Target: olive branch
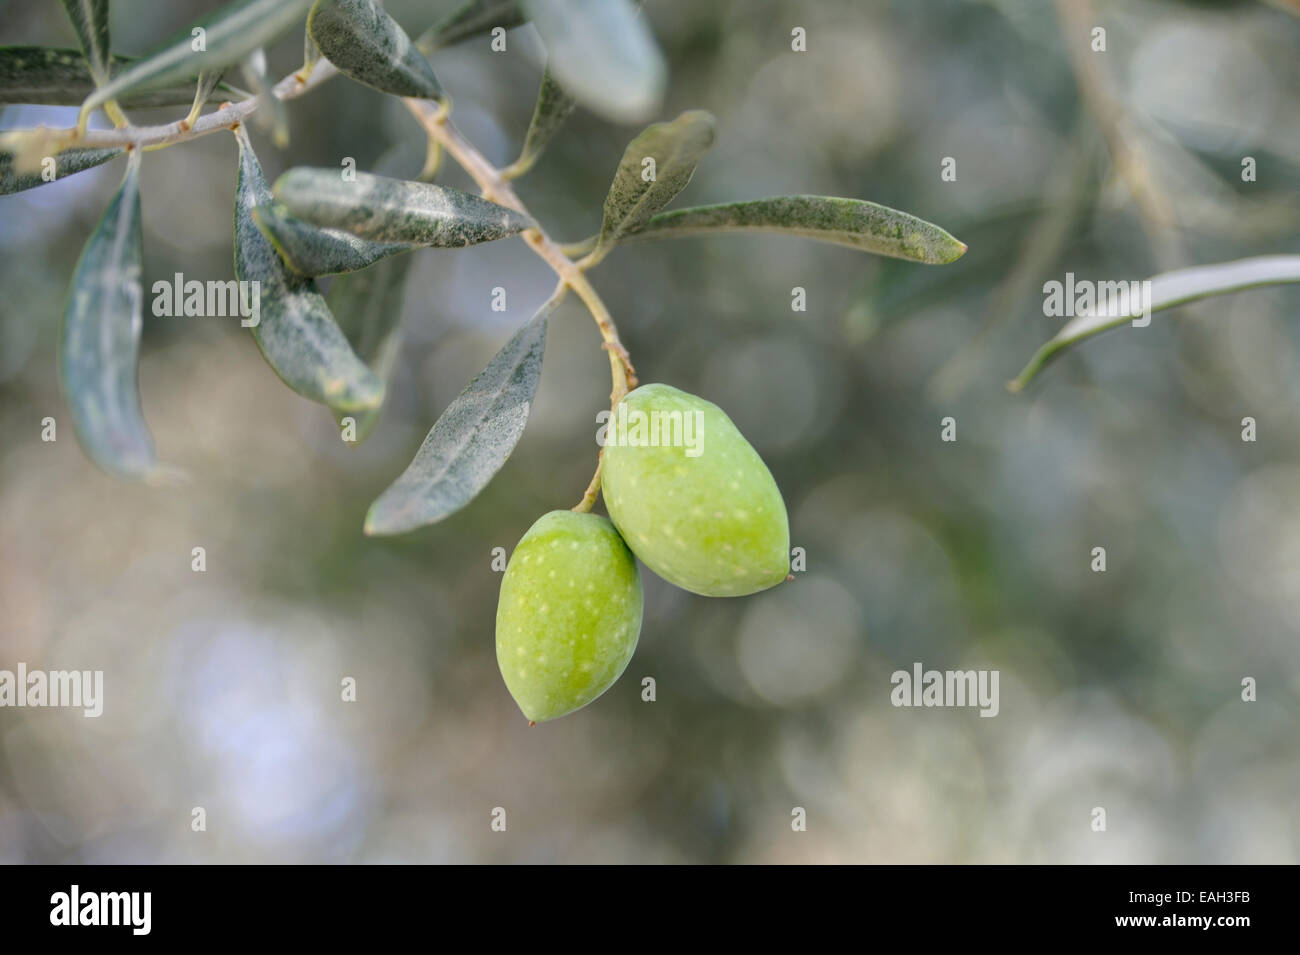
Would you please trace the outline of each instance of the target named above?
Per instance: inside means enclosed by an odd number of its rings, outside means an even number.
[[[504,464],[521,436],[539,378],[549,316],[571,290],[595,320],[611,370],[611,411],[637,384],[636,371],[611,313],[587,274],[617,247],[631,242],[719,233],[772,233],[805,237],[926,264],[951,263],[966,247],[941,228],[907,213],[858,199],[797,195],[664,211],[687,184],[717,135],[713,116],[696,110],[648,127],[630,142],[611,182],[598,234],[576,243],[557,243],[521,202],[511,183],[528,172],[576,106],[618,123],[641,122],[659,110],[667,69],[637,5],[629,0],[470,0],[414,40],[373,0],[237,0],[138,59],[111,52],[107,0],[64,0],[81,50],[0,47],[0,101],[81,106],[75,127],[13,130],[0,135],[0,193],[16,193],[131,153],[125,179],[82,254],[61,331],[60,378],[82,445],[97,465],[119,475],[156,481],[175,472],[157,461],[136,388],[141,302],[142,238],[139,215],[139,155],[227,130],[239,137],[241,157],[235,219],[235,276],[260,285],[261,322],[251,330],[268,363],[293,390],[330,408],[348,440],[361,440],[376,422],[400,340],[401,294],[413,249],[462,247],[518,235],[557,275],[557,289],[436,421],[410,464],[368,510],[366,533],[402,533],[440,520],[469,503]],[[426,133],[429,150],[415,179],[394,175],[396,159],[384,158],[373,173],[295,166],[270,187],[264,180],[245,127],[258,123],[286,142],[284,105],[340,74],[400,100]],[[452,104],[430,62],[445,45],[487,40],[495,52],[506,48],[505,32],[529,21],[536,26],[549,57],[520,157],[501,169],[489,162],[452,122]],[[303,66],[271,83],[261,49],[306,17]],[[478,196],[433,183],[443,155],[449,156],[475,181]],[[128,110],[188,105],[186,116],[162,125],[133,125]],[[604,450],[574,511],[589,512],[601,492]],[[114,124],[111,129],[89,129],[88,118],[101,108]],[[238,65],[250,92],[224,82]],[[316,277],[336,275],[327,298],[316,288]]]

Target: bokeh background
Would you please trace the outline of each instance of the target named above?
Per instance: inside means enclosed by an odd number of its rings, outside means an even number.
[[[362,536],[364,508],[403,468],[441,410],[553,288],[553,275],[515,239],[459,252],[420,251],[406,295],[404,349],[383,418],[362,446],[344,446],[329,414],[283,387],[235,319],[146,318],[139,385],[161,457],[195,476],[187,487],[155,490],[105,477],[82,454],[56,383],[56,332],[75,258],[121,176],[122,161],[0,202],[0,667],[103,669],[105,712],[0,709],[0,862],[1295,862],[1300,854],[1300,350],[1300,288],[1260,289],[1158,315],[1147,330],[1116,330],[1070,353],[1019,397],[1003,385],[1061,324],[1042,315],[1042,282],[1061,278],[1136,279],[1176,266],[1300,249],[1300,22],[1293,3],[1047,0],[650,0],[646,10],[672,69],[663,119],[697,106],[719,117],[719,140],[678,205],[801,192],[870,198],[938,222],[971,247],[957,264],[932,268],[779,237],[720,237],[625,246],[593,273],[641,373],[718,401],[763,454],[783,490],[807,572],[752,599],[712,600],[681,593],[648,574],[642,641],[625,676],[593,706],[531,730],[505,691],[494,660],[495,546],[510,549],[540,513],[577,502],[595,464],[595,414],[608,402],[608,367],[591,320],[571,301],[553,319],[541,388],[524,441],[483,497],[446,522],[394,540]],[[225,133],[148,155],[143,166],[146,290],[158,278],[230,279],[236,142]],[[340,77],[290,105],[292,147],[253,134],[269,178],[293,164],[370,166],[389,147],[421,136],[400,105]],[[494,55],[483,38],[434,57],[462,130],[500,165],[517,155],[540,77],[541,45],[528,27]],[[562,241],[593,233],[611,172],[636,128],[612,126],[579,111],[519,191],[534,213]],[[912,666],[999,669],[1001,713],[891,707],[889,674]],[[115,51],[140,53],[214,8],[214,3],[115,0]],[[75,45],[59,3],[0,2],[0,42]],[[388,7],[414,35],[454,4],[390,0]],[[0,125],[71,124],[73,110],[6,107]],[[300,64],[300,33],[267,51],[276,76]],[[1087,49],[1092,25],[1108,30],[1104,55]],[[40,441],[42,417],[58,419],[58,442]],[[808,52],[790,52],[792,27],[807,29]],[[807,289],[807,312],[790,311],[792,286]],[[340,701],[342,678],[357,679],[357,703]],[[941,418],[955,417],[958,441],[940,441]],[[1242,417],[1257,419],[1258,442],[1241,441]],[[1242,157],[1257,159],[1257,182],[1241,182]],[[494,286],[507,289],[508,312],[490,310]],[[1089,570],[1095,546],[1107,548],[1107,572]],[[642,677],[657,679],[657,702],[641,701]],[[957,181],[940,181],[941,159],[957,159]],[[1258,680],[1258,702],[1240,700],[1246,676]],[[794,806],[807,809],[807,832],[791,831]],[[496,806],[507,809],[507,832],[489,830]],[[207,572],[191,571],[193,547],[206,548]],[[190,831],[195,806],[207,810],[207,832]],[[1090,829],[1095,806],[1107,809],[1107,832]],[[452,167],[439,181],[469,187]]]

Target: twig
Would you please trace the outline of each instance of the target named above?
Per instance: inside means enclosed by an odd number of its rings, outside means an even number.
[[[573,262],[539,225],[522,232],[521,236],[531,249],[550,266],[567,286],[573,289],[589,310],[599,328],[611,365],[611,410],[638,382],[626,348],[621,343],[613,318],[577,263]],[[527,215],[528,211],[507,179],[450,122],[447,109],[442,109],[426,100],[410,98],[404,100],[408,109],[422,125],[431,139],[437,142],[473,179],[486,199]],[[583,500],[574,510],[589,511],[600,488],[601,465],[598,457],[598,465]]]
[[[1157,184],[1141,139],[1122,102],[1113,92],[1095,57],[1084,50],[1083,42],[1096,20],[1091,0],[1056,0],[1056,8],[1068,54],[1084,104],[1100,126],[1118,173],[1129,189],[1139,209],[1139,217],[1156,258],[1164,269],[1173,269],[1181,260],[1181,244],[1173,230],[1177,223],[1172,204]]]
[[[156,148],[194,139],[216,132],[233,128],[254,113],[260,104],[259,97],[253,96],[231,104],[224,104],[218,110],[202,115],[190,125],[185,118],[172,123],[147,127],[125,126],[108,130],[85,130],[79,137],[75,127],[48,131],[63,148],[121,148],[125,147]],[[322,59],[305,79],[296,72],[283,78],[273,88],[274,96],[283,100],[299,97],[336,74],[338,70]]]

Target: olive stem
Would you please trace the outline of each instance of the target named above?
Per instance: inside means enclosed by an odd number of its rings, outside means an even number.
[[[168,124],[141,127],[126,125],[109,130],[82,130],[78,135],[78,128],[48,130],[53,142],[58,142],[60,150],[75,146],[83,148],[115,148],[131,146],[154,149],[194,139],[218,131],[230,129],[247,119],[259,106],[259,97],[251,96],[238,102],[225,104],[217,110],[190,120],[189,116]],[[337,70],[327,61],[319,61],[306,79],[294,72],[276,83],[272,91],[277,99],[292,99],[300,96],[336,74]],[[6,133],[31,132],[36,130],[13,130]]]
[[[561,244],[560,247],[565,255],[576,260],[584,256],[593,251],[596,246],[598,236],[593,235],[583,240],[571,243]],[[580,267],[582,263],[578,263]]]
[[[589,513],[593,508],[595,501],[601,490],[603,469],[603,447],[598,454],[597,468],[581,501],[571,509],[575,512],[582,513]]]

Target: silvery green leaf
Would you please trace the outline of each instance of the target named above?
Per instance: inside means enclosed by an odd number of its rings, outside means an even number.
[[[534,225],[531,219],[513,210],[458,190],[429,183],[396,179],[356,172],[346,181],[340,169],[296,167],[285,172],[275,183],[274,196],[295,216],[319,227],[340,229],[371,241],[407,243],[435,247],[463,247],[514,235]]]
[[[716,133],[716,120],[705,111],[687,111],[671,122],[654,124],[633,139],[624,152],[604,204],[604,215],[596,252],[597,256],[615,245],[624,234],[641,228],[686,187],[704,153],[712,146]]]
[[[225,69],[202,72],[198,77],[195,92],[195,102],[200,104],[206,103],[221,82]]]
[[[307,19],[307,30],[322,54],[342,72],[358,82],[393,95],[438,100],[442,98],[442,90],[430,65],[399,24],[372,0],[318,0]]]
[[[516,0],[468,0],[459,7],[420,36],[416,44],[426,56],[438,49],[458,43],[475,36],[489,32],[495,28],[511,29],[525,23],[525,18]]]
[[[143,313],[142,264],[142,238],[139,197],[140,154],[138,150],[130,157],[125,178],[84,248],[75,271],[60,334],[59,362],[61,387],[72,413],[77,434],[88,455],[103,469],[121,476],[139,478],[149,476],[156,468],[153,440],[143,419],[137,387],[138,356]]]
[[[264,50],[258,47],[243,61],[242,72],[252,91],[258,99],[260,108],[253,114],[252,119],[260,127],[271,134],[273,142],[277,148],[286,149],[289,143],[288,114],[284,103],[274,92],[274,84],[269,75],[267,62]]]
[[[123,149],[70,149],[57,154],[54,158],[54,178],[47,181],[54,181],[99,165],[112,159],[122,153]],[[15,171],[13,153],[0,152],[0,196],[47,184],[40,170],[20,174]]]
[[[406,281],[413,261],[413,256],[401,255],[383,259],[370,268],[338,276],[333,281],[326,299],[355,352],[388,385],[397,359],[402,338],[401,321]],[[409,167],[418,165],[416,151],[408,144],[392,146],[374,165],[376,174],[396,176]],[[354,414],[357,442],[364,440],[382,413],[380,408]],[[336,419],[342,427],[344,415],[336,413]]]
[[[0,46],[0,104],[79,105],[95,90],[96,84],[82,54],[76,50],[33,46]],[[155,90],[127,94],[118,98],[119,105],[132,108],[189,105],[194,97],[194,85],[186,81]],[[121,71],[137,61],[129,57],[113,56],[113,71]]]
[[[370,536],[403,533],[443,519],[473,501],[505,463],[523,433],[540,376],[548,318],[555,304],[553,298],[533,317],[504,346],[440,416],[403,474],[369,507],[364,528]]]
[[[182,80],[190,80],[205,72],[220,70],[240,61],[255,49],[265,45],[301,19],[311,4],[311,0],[235,0],[192,28],[186,30],[119,73],[89,96],[82,105],[83,115],[112,99],[119,99],[129,91],[156,88]]]
[[[294,217],[278,201],[255,207],[252,213],[253,218],[289,268],[303,277],[340,274],[364,269],[380,260],[413,249],[407,244],[371,242],[340,230],[319,228]]]
[[[401,344],[401,320],[406,282],[413,258],[405,255],[387,258],[368,268],[340,276],[333,281],[327,297],[328,303],[355,352],[388,386]],[[380,409],[355,413],[357,441],[363,440],[378,419]],[[341,424],[342,413],[335,412]]]
[[[880,255],[929,264],[946,264],[956,260],[967,250],[965,245],[937,226],[906,213],[863,200],[818,196],[786,196],[674,210],[653,216],[643,227],[622,237],[622,242],[723,233],[766,233],[796,236],[837,244]]]
[[[90,72],[96,83],[105,83],[109,78],[111,61],[109,23],[108,19],[109,9],[108,0],[63,0],[63,4],[75,31]]]
[[[520,156],[510,168],[511,175],[516,176],[523,174],[533,165],[576,106],[576,101],[562,89],[548,68],[544,72],[535,108]]]
[[[534,22],[548,51],[550,68],[558,82],[586,108],[609,121],[628,123],[643,121],[659,108],[666,81],[666,64],[645,21],[631,0],[520,0],[525,14]]]
[[[83,55],[76,50],[30,46],[9,46],[0,48],[0,103],[22,103],[60,105],[77,105],[95,88],[95,82]]]
[[[354,353],[312,280],[292,273],[253,220],[253,210],[272,201],[270,191],[245,130],[239,126],[240,162],[235,211],[235,273],[240,282],[260,282],[257,298],[259,314],[257,324],[252,327],[254,337],[269,364],[289,386],[303,396],[337,410],[356,411],[379,407],[383,397],[383,383]]]
[[[304,30],[304,56],[303,73],[304,77],[309,74],[311,70],[320,59],[322,54],[319,48],[312,38],[309,30]]]
[[[1126,324],[1142,316],[1204,298],[1268,285],[1300,282],[1300,255],[1278,255],[1248,258],[1224,263],[1180,269],[1150,277],[1150,297],[1144,302],[1142,293],[1118,295],[1101,307],[1073,318],[1037,352],[1017,377],[1007,386],[1013,391],[1020,391],[1048,364],[1073,345],[1106,331]]]

